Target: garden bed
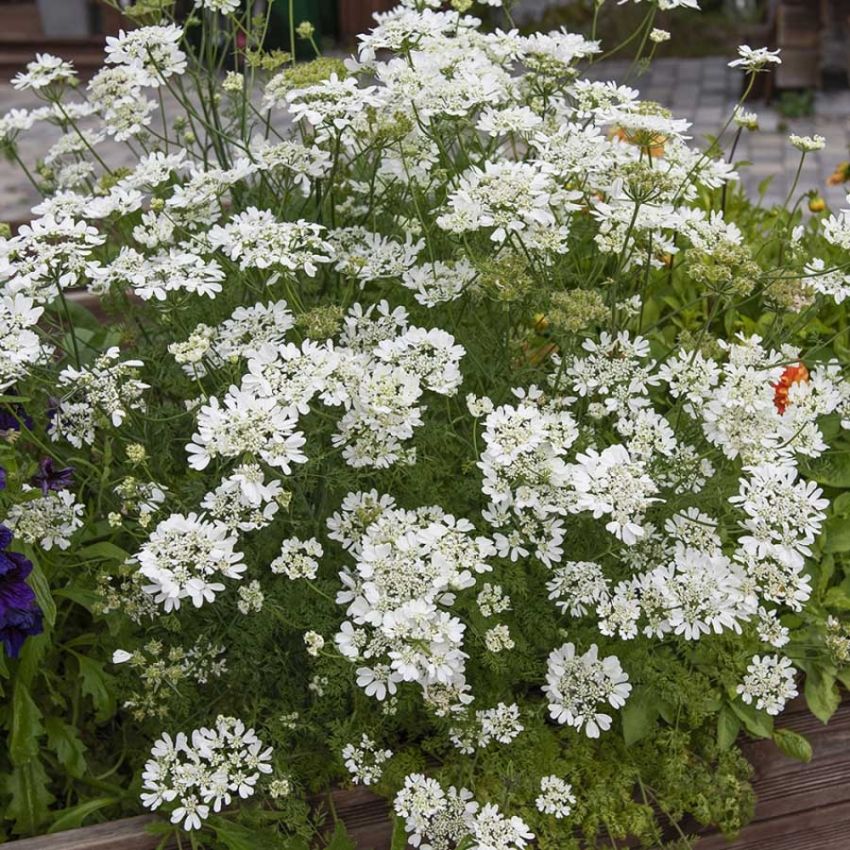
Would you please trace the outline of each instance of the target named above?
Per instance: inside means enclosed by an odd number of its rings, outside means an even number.
[[[729,842],[719,835],[707,833],[695,843],[694,850],[846,850],[850,826],[850,702],[846,699],[826,727],[812,716],[801,699],[797,699],[782,716],[781,728],[792,730],[806,737],[812,745],[813,757],[809,763],[802,763],[783,755],[771,741],[750,741],[743,746],[754,767],[754,788],[757,798],[755,817],[734,841]],[[160,820],[157,816],[144,815],[15,842],[16,850],[157,850],[163,837],[146,831],[150,824]],[[364,789],[338,790],[333,794],[334,810],[345,825],[358,850],[390,850],[393,829],[386,801]]]

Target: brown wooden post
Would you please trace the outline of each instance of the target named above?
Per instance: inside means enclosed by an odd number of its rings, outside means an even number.
[[[340,38],[343,44],[352,44],[358,35],[367,31],[374,25],[373,12],[387,11],[397,4],[392,0],[339,0],[338,5],[339,24]]]

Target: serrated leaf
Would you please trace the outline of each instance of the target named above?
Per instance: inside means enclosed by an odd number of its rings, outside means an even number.
[[[41,722],[42,714],[32,698],[28,686],[21,680],[17,680],[13,690],[11,724],[9,740],[9,753],[12,763],[16,765],[23,765],[37,756],[39,751],[38,738],[44,734],[44,728]]]
[[[85,774],[87,766],[84,754],[86,749],[75,728],[56,717],[50,717],[45,720],[48,747],[55,752],[60,762],[72,777],[80,777]]]
[[[739,718],[747,732],[756,737],[761,738],[771,738],[773,731],[773,718],[765,712],[756,710],[754,706],[746,704],[739,700],[729,704],[735,715]]]
[[[82,692],[92,698],[96,711],[96,720],[103,721],[108,719],[115,713],[116,701],[112,686],[112,677],[103,670],[103,663],[79,654],[75,653],[80,669]]]
[[[774,730],[773,737],[773,741],[784,754],[799,761],[806,763],[811,761],[813,753],[811,745],[807,739],[792,730],[784,728]]]
[[[40,671],[43,659],[51,645],[50,639],[44,632],[27,639],[21,651],[15,679],[28,683],[32,682]]]
[[[840,705],[840,695],[836,686],[835,676],[815,668],[807,673],[804,689],[805,698],[810,711],[825,725]]]
[[[726,750],[730,748],[737,738],[741,729],[741,721],[733,710],[728,705],[724,705],[721,709],[718,715],[717,728],[717,745],[722,750]]]
[[[628,747],[645,737],[654,729],[656,720],[658,716],[658,709],[650,694],[643,691],[638,691],[633,694],[621,711],[624,741]]]
[[[80,827],[88,816],[102,809],[120,802],[118,797],[100,797],[83,802],[76,806],[65,809],[57,813],[57,817],[46,832],[50,833],[59,832]]]
[[[804,477],[815,481],[820,484],[841,489],[850,488],[850,453],[843,451],[837,451],[833,450],[808,463],[804,472]]]
[[[39,759],[33,759],[24,764],[16,767],[4,777],[3,786],[5,792],[11,798],[3,817],[14,822],[12,831],[17,834],[36,834],[40,826],[49,819],[48,807],[55,799],[48,789],[48,777]]]

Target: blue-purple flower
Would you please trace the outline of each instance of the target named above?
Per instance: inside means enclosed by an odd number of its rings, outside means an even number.
[[[12,432],[16,432],[21,430],[21,422],[28,429],[32,429],[33,423],[32,419],[20,404],[0,406],[0,434]]]
[[[32,564],[23,554],[7,551],[12,539],[12,531],[0,524],[0,638],[9,657],[17,658],[27,637],[40,633],[43,629],[42,612],[36,601],[35,594],[26,581],[33,568]]]
[[[31,482],[33,485],[39,487],[45,496],[51,490],[57,491],[69,488],[73,480],[74,467],[68,467],[56,469],[52,458],[46,457],[39,462],[39,471],[32,477]]]

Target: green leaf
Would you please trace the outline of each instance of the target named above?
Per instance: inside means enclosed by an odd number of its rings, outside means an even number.
[[[754,706],[746,704],[739,700],[729,704],[731,708],[743,724],[744,728],[752,735],[759,738],[771,738],[773,731],[773,718],[765,712],[756,710]]]
[[[390,850],[407,850],[408,846],[407,836],[407,832],[405,828],[405,819],[395,815],[394,819],[393,830]]]
[[[87,766],[84,754],[87,749],[79,738],[77,730],[57,717],[48,717],[45,722],[48,746],[55,752],[60,762],[72,777],[80,777],[85,774]]]
[[[801,762],[807,763],[811,761],[813,753],[811,745],[806,738],[790,729],[783,728],[779,729],[775,729],[773,735],[773,741],[784,754]]]
[[[13,693],[11,724],[9,740],[9,753],[13,764],[22,765],[28,762],[37,756],[39,751],[38,737],[44,734],[44,728],[41,722],[42,714],[34,701],[26,684],[20,679],[15,682]]]
[[[43,632],[27,639],[21,652],[15,679],[28,683],[31,683],[42,668],[42,662],[46,653],[51,647],[51,642],[47,634]]]
[[[829,588],[824,597],[824,605],[829,608],[844,611],[850,611],[850,593],[844,588],[840,586]]]
[[[81,548],[78,553],[79,557],[84,561],[91,560],[116,561],[122,563],[126,561],[130,556],[127,551],[108,541],[103,541]]]
[[[96,720],[103,721],[108,719],[115,713],[116,701],[112,686],[112,678],[103,670],[103,663],[74,652],[80,667],[81,687],[83,693],[91,696],[96,710]]]
[[[721,709],[718,715],[717,732],[717,745],[722,750],[726,750],[730,748],[737,738],[741,729],[741,722],[732,708],[728,705],[724,705]]]
[[[48,829],[48,833],[60,832],[64,830],[79,828],[88,816],[99,810],[120,802],[118,797],[98,797],[63,810],[57,813],[57,818]]]
[[[850,524],[845,517],[833,517],[825,523],[823,533],[823,550],[828,553],[835,552],[845,552],[850,551]]]
[[[56,604],[53,598],[49,584],[43,571],[40,567],[37,562],[33,561],[33,568],[29,577],[29,583],[35,593],[37,601],[42,610],[44,616],[44,620],[48,627],[52,628],[56,620]]]
[[[838,488],[850,488],[850,454],[846,451],[837,451],[833,450],[808,463],[805,468],[804,477],[811,479],[823,485]]]
[[[101,598],[96,592],[82,588],[68,587],[55,590],[54,596],[67,599],[92,612]]]
[[[33,759],[25,764],[15,767],[12,772],[4,777],[3,786],[5,793],[10,795],[11,799],[4,813],[6,819],[14,821],[13,830],[16,834],[34,834],[49,817],[48,807],[55,799],[48,789],[48,778],[39,759]]]
[[[656,720],[658,716],[658,709],[650,694],[643,690],[637,690],[626,703],[621,712],[624,741],[628,747],[645,737],[654,729]]]
[[[334,832],[329,842],[326,847],[326,850],[357,850],[356,846],[350,837],[342,821],[336,820]]]
[[[835,676],[824,672],[815,667],[807,673],[804,689],[805,698],[810,711],[825,725],[840,705],[840,695],[836,686]]]

